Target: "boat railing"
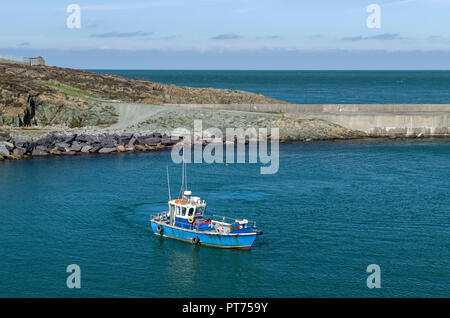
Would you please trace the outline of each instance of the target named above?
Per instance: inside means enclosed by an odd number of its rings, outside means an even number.
[[[210,214],[209,217],[210,215],[211,220],[219,222],[233,221],[230,223],[233,223],[239,221],[243,221],[243,219],[242,218],[238,218],[226,216],[222,216],[214,214]],[[248,225],[253,224],[256,228],[256,222],[245,219],[248,221]]]
[[[228,216],[224,216],[213,214],[209,214],[208,216],[213,222],[232,223],[233,223],[244,220],[241,218],[237,218]],[[167,215],[168,215],[169,211],[163,211],[161,212],[155,213],[150,216],[150,219],[155,219],[155,217],[157,221],[161,221],[162,219],[166,219]],[[251,226],[256,227],[256,222],[248,220],[248,226]],[[192,228],[198,229],[198,226],[195,224],[193,224],[189,227]]]
[[[163,217],[161,216],[165,216],[170,212],[168,211],[164,211],[156,213],[155,213],[150,216],[150,219],[159,218]]]

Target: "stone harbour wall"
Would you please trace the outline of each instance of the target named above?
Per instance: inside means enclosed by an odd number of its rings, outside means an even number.
[[[339,125],[348,129],[360,131],[374,137],[381,136],[442,136],[446,137],[450,136],[450,104],[233,104],[227,105],[211,104],[203,105],[182,105],[188,108],[202,109],[231,110],[253,112],[281,113],[292,118],[303,119],[321,119]]]

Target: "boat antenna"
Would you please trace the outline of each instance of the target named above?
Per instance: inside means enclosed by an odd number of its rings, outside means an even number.
[[[184,192],[185,182],[185,166],[184,153],[184,149],[183,149],[182,166],[182,183],[180,191],[179,198],[181,198]]]
[[[170,186],[170,182],[169,173],[168,166],[166,166],[167,178],[168,187],[169,201],[171,201],[171,195]]]
[[[187,167],[186,163],[184,163],[185,165],[185,170],[184,168],[185,174],[185,188],[187,191],[188,187],[187,186],[188,182],[187,179],[188,181],[187,176]]]

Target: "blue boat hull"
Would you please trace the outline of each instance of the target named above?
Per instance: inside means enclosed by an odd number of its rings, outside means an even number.
[[[165,224],[151,221],[151,224],[154,234],[192,243],[193,237],[198,237],[201,245],[221,248],[250,249],[257,235],[256,233],[230,234],[223,234],[192,230],[175,227]],[[158,225],[162,225],[163,229],[160,233],[157,229]]]

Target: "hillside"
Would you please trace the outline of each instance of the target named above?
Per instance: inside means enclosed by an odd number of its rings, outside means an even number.
[[[201,88],[182,87],[157,83],[146,80],[130,79],[112,75],[107,75],[72,69],[46,66],[29,66],[17,64],[0,63],[0,125],[13,126],[19,127],[37,125],[66,125],[74,127],[79,127],[89,125],[106,126],[115,123],[117,115],[112,107],[103,106],[105,101],[118,101],[145,104],[254,104],[286,103],[285,102],[265,97],[261,95],[242,91]]]

